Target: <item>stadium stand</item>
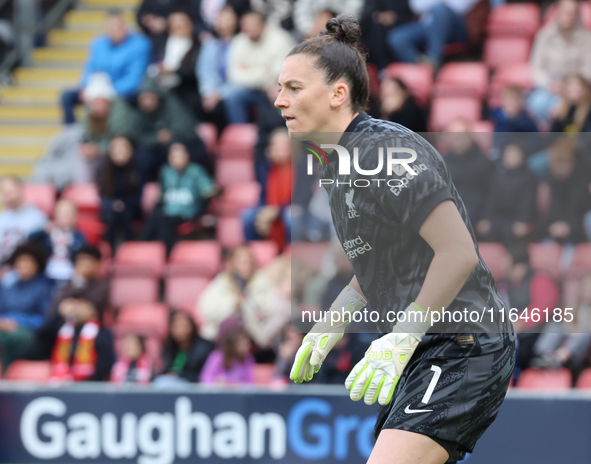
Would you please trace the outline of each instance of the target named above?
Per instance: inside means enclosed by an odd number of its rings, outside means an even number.
[[[568,369],[548,370],[540,370],[532,368],[528,368],[521,374],[517,383],[518,388],[553,390],[565,390],[571,388],[571,374]]]

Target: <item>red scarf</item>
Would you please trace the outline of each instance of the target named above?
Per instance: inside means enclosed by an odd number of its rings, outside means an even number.
[[[145,353],[137,359],[136,366],[136,372],[135,381],[139,384],[147,384],[151,381],[152,365],[150,358]],[[128,373],[132,360],[123,357],[118,360],[113,367],[111,375],[111,382],[120,384],[126,382]]]
[[[70,361],[75,331],[75,327],[73,323],[67,322],[62,326],[58,333],[52,356],[51,365],[51,380],[64,381],[83,381],[89,379],[94,373],[96,368],[97,358],[95,347],[95,339],[100,329],[100,325],[96,319],[92,319],[85,323],[80,332],[77,343],[72,364],[70,366]]]
[[[281,165],[271,165],[266,184],[266,196],[265,200],[267,205],[284,206],[291,202],[291,163],[286,163]],[[286,233],[280,216],[272,225],[270,239],[278,245],[280,251],[284,248],[286,241]]]

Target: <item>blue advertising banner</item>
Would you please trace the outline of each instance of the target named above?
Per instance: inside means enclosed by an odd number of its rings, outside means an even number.
[[[255,390],[217,391],[194,387],[185,390],[161,391],[150,389],[120,389],[88,386],[84,388],[4,389],[0,395],[0,463],[115,463],[164,464],[194,462],[287,463],[311,462],[334,463],[364,463],[372,450],[376,407],[351,401],[341,388],[316,386],[290,388],[284,392]],[[538,464],[562,462],[591,463],[591,396],[567,395],[561,397],[527,396],[510,393],[497,419],[480,441],[474,453],[465,462],[472,464],[506,464],[532,462]]]

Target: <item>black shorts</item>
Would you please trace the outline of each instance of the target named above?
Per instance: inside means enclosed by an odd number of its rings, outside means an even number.
[[[501,349],[487,354],[475,354],[479,351],[466,350],[466,356],[445,356],[446,351],[456,353],[458,347],[453,341],[444,341],[436,345],[432,345],[414,353],[413,358],[403,373],[390,403],[385,406],[379,406],[374,435],[376,439],[382,429],[396,429],[410,431],[428,436],[445,448],[451,456],[446,464],[452,464],[464,458],[466,452],[472,452],[477,441],[496,417],[507,392],[515,363],[515,342]]]

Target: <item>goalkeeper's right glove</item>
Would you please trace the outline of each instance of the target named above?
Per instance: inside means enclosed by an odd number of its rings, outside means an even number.
[[[330,351],[342,338],[346,328],[350,323],[354,313],[364,308],[367,302],[359,293],[350,286],[346,286],[333,303],[329,311],[323,315],[323,320],[315,324],[311,330],[304,338],[302,344],[296,353],[295,360],[290,373],[290,378],[297,383],[312,380],[314,373],[318,372],[324,360]],[[332,317],[335,311],[339,314]]]

